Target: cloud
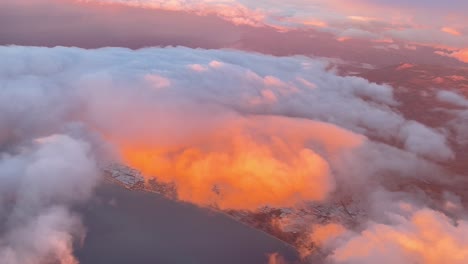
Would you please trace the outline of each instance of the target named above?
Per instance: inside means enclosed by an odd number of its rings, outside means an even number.
[[[132,50],[121,48],[108,48],[89,50],[61,47],[47,48],[10,46],[0,48],[0,78],[3,84],[0,96],[0,150],[2,154],[0,174],[0,188],[5,206],[14,196],[16,210],[6,208],[6,219],[25,218],[8,228],[1,238],[0,251],[19,263],[27,263],[29,256],[60,258],[75,262],[70,245],[83,235],[83,226],[70,208],[89,197],[98,180],[98,163],[115,159],[141,171],[148,177],[176,184],[178,199],[204,206],[214,206],[222,209],[255,210],[261,207],[299,207],[305,204],[329,204],[349,195],[371,202],[370,194],[376,189],[429,181],[439,183],[449,179],[445,170],[434,162],[450,160],[454,155],[442,132],[405,118],[397,110],[399,105],[390,86],[371,83],[362,78],[338,76],[325,61],[301,56],[279,57],[229,50],[208,50],[179,47]],[[60,243],[41,243],[44,247],[31,250],[29,245],[22,243],[20,230],[36,229],[49,231]],[[328,246],[318,228],[309,239]],[[331,231],[339,237],[340,229],[333,225],[321,233]],[[370,221],[381,223],[373,216]]]
[[[443,103],[449,104],[450,106],[459,108],[446,111],[454,117],[448,123],[447,121],[446,127],[449,128],[453,136],[452,137],[455,141],[460,149],[464,148],[468,143],[468,127],[467,123],[468,119],[468,100],[462,95],[456,92],[450,91],[438,91],[436,95],[437,100]],[[461,76],[451,76],[457,79],[461,78]]]
[[[456,36],[460,36],[462,35],[457,29],[449,27],[444,27],[440,30],[442,31],[449,34]]]
[[[391,109],[397,105],[390,86],[373,84],[356,77],[341,77],[326,70],[326,63],[302,57],[278,58],[264,55],[222,50],[194,50],[186,48],[144,49],[136,51],[114,48],[87,51],[74,48],[45,48],[3,47],[2,52],[6,62],[1,69],[6,83],[1,118],[7,126],[2,131],[4,145],[13,138],[45,134],[64,129],[64,124],[71,122],[83,123],[85,128],[97,133],[121,155],[122,159],[150,176],[177,183],[180,198],[202,204],[215,204],[224,208],[255,208],[262,205],[283,206],[292,205],[303,200],[323,200],[334,190],[335,180],[343,176],[335,175],[330,171],[350,152],[382,151],[392,156],[404,155],[391,150],[392,146],[385,150],[368,142],[367,136],[399,141],[412,156],[414,162],[422,158],[445,160],[454,156],[442,135],[416,122],[406,120]],[[47,119],[30,119],[28,112],[42,112],[52,106]],[[23,102],[20,110],[7,102],[13,98],[18,102]],[[238,200],[251,193],[258,193],[247,200]],[[221,190],[221,194],[210,191],[214,188]],[[375,164],[386,164],[383,160]]]
[[[463,220],[454,222],[442,213],[429,209],[425,208],[413,212],[408,218],[394,215],[394,225],[375,223],[371,222],[365,230],[347,240],[339,246],[329,258],[332,263],[344,263],[348,264],[357,263],[374,263],[377,261],[383,263],[422,263],[433,264],[446,262],[455,264],[464,262],[468,256],[468,242],[466,239],[468,232],[468,223]]]
[[[280,254],[276,253],[273,253],[268,256],[268,264],[287,264],[287,262]]]
[[[467,63],[468,61],[468,49],[457,49],[459,50],[451,51],[436,51],[437,54],[444,56],[452,57],[457,59],[460,61]]]
[[[31,46],[69,46],[87,48],[97,48],[111,46],[126,47],[134,49],[152,46],[173,46],[182,45],[187,47],[212,49],[231,48],[285,56],[300,54],[338,58],[348,61],[363,62],[378,66],[387,66],[404,62],[420,64],[434,64],[452,66],[464,66],[462,62],[448,56],[441,56],[433,52],[441,45],[426,46],[434,39],[451,39],[444,45],[459,46],[463,41],[463,37],[456,37],[440,32],[440,26],[435,30],[425,31],[422,37],[406,29],[411,27],[405,23],[382,21],[358,21],[349,19],[346,14],[324,18],[328,25],[323,27],[301,25],[318,18],[316,14],[321,7],[309,4],[294,8],[305,11],[299,13],[283,11],[295,6],[297,3],[272,10],[272,5],[256,8],[261,2],[252,2],[248,8],[260,12],[266,11],[266,22],[260,26],[237,25],[210,12],[211,8],[204,9],[204,5],[211,6],[216,4],[212,2],[203,2],[200,8],[209,14],[203,15],[193,11],[182,11],[197,7],[197,1],[188,1],[181,3],[179,12],[158,8],[144,8],[125,4],[121,1],[106,4],[94,1],[53,0],[22,1],[1,1],[0,6],[0,17],[10,27],[0,27],[0,44],[9,45],[13,44]],[[373,48],[377,42],[387,41],[392,38],[393,47],[383,43],[380,49]],[[50,10],[63,15],[49,17]],[[223,5],[232,6],[234,2],[217,2]],[[334,14],[328,10],[317,14]],[[396,49],[397,47],[409,47],[413,49]],[[278,6],[282,7],[285,3],[274,3]],[[395,55],[388,56],[388,49]],[[175,1],[164,1],[167,5]],[[171,25],[171,27],[162,27],[158,25]],[[419,39],[414,46],[415,36]],[[400,35],[393,39],[392,34]],[[278,12],[285,14],[274,14]]]
[[[463,62],[468,62],[468,49],[461,49],[461,50],[454,52],[451,54],[449,55],[457,59]]]
[[[428,45],[442,45],[461,48],[467,45],[468,39],[463,36],[457,25],[464,25],[466,21],[463,14],[458,12],[466,5],[457,3],[442,6],[418,2],[413,4],[392,3],[385,1],[373,2],[365,0],[356,1],[351,4],[340,1],[330,1],[318,0],[312,1],[298,0],[286,3],[275,0],[258,1],[242,0],[211,1],[207,0],[182,0],[172,1],[150,0],[139,1],[135,0],[87,0],[83,2],[116,3],[139,7],[166,10],[189,12],[204,16],[209,15],[214,15],[238,25],[245,25],[257,27],[267,26],[283,31],[312,27],[327,32],[331,32],[339,38],[352,37],[378,39],[389,37],[393,37],[401,41],[406,41]],[[427,19],[427,13],[431,14],[431,19]],[[434,42],[435,35],[438,41]]]
[[[192,12],[204,16],[212,14],[216,15],[224,19],[228,20],[237,25],[260,26],[264,24],[265,16],[263,12],[248,8],[248,7],[238,2],[230,0],[213,1],[209,0],[176,0],[172,1],[158,0],[141,1],[135,0],[79,0],[83,2],[114,3],[124,4],[132,6],[157,9],[173,11],[177,11]]]
[[[453,159],[455,154],[453,152],[447,145],[447,141],[444,135],[415,122],[409,122],[402,128],[401,132],[402,138],[405,138],[404,145],[406,149],[414,153],[416,153],[431,159],[441,161]],[[430,137],[431,141],[427,141]]]
[[[82,240],[85,234],[85,230],[81,222],[80,217],[72,212],[72,206],[85,201],[91,196],[93,188],[97,185],[99,172],[95,162],[89,153],[90,149],[88,144],[80,140],[63,135],[55,135],[38,139],[22,147],[18,146],[10,151],[1,153],[0,162],[0,257],[5,264],[23,264],[46,263],[54,262],[71,264],[78,263],[73,254],[73,244]]]
[[[9,264],[26,264],[55,262],[67,264],[74,264],[78,262],[73,255],[73,240],[82,238],[84,232],[83,227],[78,217],[70,214],[67,210],[59,207],[48,209],[24,226],[9,232],[1,242],[7,245],[0,249],[0,256],[3,262]]]
[[[455,136],[454,137],[459,145],[463,147],[468,145],[468,127],[467,123],[468,119],[468,110],[464,110],[457,113],[456,114],[456,118],[447,124],[453,128]]]
[[[334,241],[341,236],[347,231],[346,228],[339,224],[335,223],[327,223],[329,224],[320,225],[316,225],[312,227],[312,232],[310,238],[311,241],[315,244],[321,248],[325,248],[328,247],[330,242]]]
[[[457,93],[449,91],[441,90],[442,91],[438,91],[436,95],[437,99],[442,102],[451,104],[455,106],[462,107],[468,107],[468,99]]]

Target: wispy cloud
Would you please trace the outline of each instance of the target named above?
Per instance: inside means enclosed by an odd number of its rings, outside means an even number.
[[[149,8],[190,12],[202,15],[216,15],[237,25],[264,26],[274,27],[282,31],[309,27],[335,34],[342,38],[348,31],[363,31],[355,38],[370,37],[375,39],[392,37],[401,40],[429,45],[444,45],[456,48],[462,48],[468,45],[468,37],[461,33],[466,29],[466,17],[458,11],[467,8],[465,4],[457,2],[443,6],[433,3],[417,3],[405,4],[398,2],[394,3],[385,1],[374,2],[362,0],[351,3],[340,1],[325,1],[321,0],[311,1],[296,0],[287,2],[272,0],[257,1],[241,0],[215,1],[191,0],[166,1],[152,0],[137,1],[133,0],[85,0],[103,3],[118,3]],[[397,32],[403,30],[415,32],[416,38],[404,37],[404,33]],[[446,36],[436,33],[441,31],[460,38],[455,42]],[[427,13],[431,14],[431,19],[427,18]],[[434,42],[434,35],[438,37]]]

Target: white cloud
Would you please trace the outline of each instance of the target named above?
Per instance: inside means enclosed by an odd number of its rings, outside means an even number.
[[[461,95],[451,91],[442,90],[438,91],[436,96],[438,100],[442,102],[451,104],[455,106],[462,107],[467,107],[468,109],[468,99],[465,98]]]
[[[461,146],[467,146],[468,144],[468,110],[463,110],[465,111],[454,111],[455,117],[452,121],[448,122],[448,126],[453,129],[454,135],[454,137],[457,143]]]
[[[98,181],[99,172],[96,165],[89,152],[89,147],[87,143],[64,135],[57,135],[39,139],[25,147],[17,147],[12,149],[13,153],[2,153],[0,157],[0,225],[0,259],[7,264],[30,264],[55,262],[71,264],[78,263],[73,255],[73,242],[81,240],[85,233],[79,217],[71,212],[71,206],[88,199]]]
[[[441,90],[437,92],[436,97],[439,101],[445,103],[461,108],[462,109],[448,111],[449,113],[454,115],[454,119],[447,123],[447,127],[450,128],[453,133],[453,137],[459,146],[464,146],[468,145],[468,99],[458,93],[450,91]]]
[[[404,140],[404,144],[406,149],[414,153],[419,154],[428,158],[436,160],[443,161],[449,160],[454,158],[454,154],[452,150],[447,146],[447,141],[444,135],[435,131],[416,122],[408,122],[401,130],[401,136]]]

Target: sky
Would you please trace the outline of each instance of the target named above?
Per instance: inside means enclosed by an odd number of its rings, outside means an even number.
[[[313,28],[317,30],[334,34],[338,39],[363,38],[375,41],[403,41],[413,44],[418,44],[434,46],[457,50],[466,48],[468,44],[468,22],[464,10],[468,9],[468,4],[464,1],[455,0],[447,1],[373,1],[369,0],[347,1],[334,0],[330,1],[316,0],[298,0],[288,1],[262,0],[258,1],[240,0],[210,1],[212,0],[178,1],[145,0],[141,1],[123,0],[91,0],[103,3],[122,3],[135,6],[143,6],[149,8],[184,11],[205,14],[215,14],[238,25],[262,26],[266,25],[274,27],[280,30],[288,30],[300,28]]]
[[[407,62],[428,64],[461,65],[467,61],[468,34],[467,19],[461,10],[467,9],[465,1],[449,1],[442,4],[438,1],[413,2],[409,3],[389,1],[338,1],[253,1],[214,1],[102,0],[49,0],[17,1],[7,0],[1,2],[2,22],[0,43],[7,44],[61,46],[75,46],[89,48],[111,46],[123,46],[131,48],[154,46],[179,45],[206,48],[234,48],[278,55],[298,54],[331,57],[377,65],[389,65]],[[54,10],[55,15],[49,15],[50,10]],[[157,25],[171,25],[161,27]]]
[[[86,242],[87,229],[83,216],[76,208],[97,200],[95,191],[105,178],[103,171],[110,164],[123,164],[139,170],[148,182],[152,179],[175,186],[178,201],[226,212],[256,213],[268,208],[282,208],[281,217],[270,223],[283,233],[294,229],[295,246],[304,263],[350,264],[383,263],[465,264],[468,257],[467,167],[455,168],[458,163],[465,163],[468,144],[468,21],[463,11],[468,9],[467,1],[385,1],[225,0],[6,0],[0,2],[0,182],[0,262],[10,264],[80,264],[75,250]],[[269,254],[269,264],[287,261],[278,253]],[[325,221],[316,217],[315,211],[329,210]]]

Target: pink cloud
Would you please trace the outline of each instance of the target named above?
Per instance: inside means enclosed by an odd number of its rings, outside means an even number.
[[[188,66],[191,70],[198,72],[202,72],[207,71],[207,68],[205,66],[198,64],[192,64]]]
[[[156,6],[154,1],[141,1],[142,4],[152,2],[154,6],[145,8],[137,7],[137,1],[130,1],[134,6],[124,5],[122,0],[89,0],[77,2],[73,0],[0,1],[0,16],[10,27],[0,27],[0,41],[1,45],[72,46],[87,48],[114,46],[133,48],[170,45],[212,49],[223,48],[232,48],[253,51],[281,56],[297,54],[330,57],[379,65],[399,64],[403,62],[414,63],[460,65],[454,57],[433,53],[437,47],[457,51],[453,46],[463,46],[466,37],[457,37],[440,31],[440,27],[436,29],[437,35],[432,30],[420,35],[419,31],[401,30],[411,26],[393,21],[371,14],[348,12],[362,18],[349,19],[347,14],[337,14],[340,9],[330,5],[322,5],[330,16],[324,17],[316,13],[299,0],[290,5],[297,10],[304,9],[302,17],[294,12],[290,16],[274,13],[270,7],[255,8],[258,4],[248,2],[251,6],[244,5],[244,8],[263,14],[264,20],[259,20],[247,13],[238,12],[236,1],[222,1],[215,7],[211,1],[174,1],[162,3],[164,10]],[[216,14],[216,7],[226,7],[222,12],[247,16],[263,23],[254,25],[236,25],[226,16],[222,17]],[[53,9],[62,16],[51,16],[46,20],[42,19]],[[451,40],[434,46],[433,38]],[[374,49],[375,43],[394,44],[394,46],[379,45],[385,49]],[[269,0],[275,6],[288,8],[284,4]],[[370,17],[377,17],[383,21],[366,19]],[[208,69],[218,66],[214,65],[202,65]],[[394,52],[396,56],[388,56],[388,50]],[[205,8],[209,8],[200,13],[196,8]],[[170,27],[162,27],[157,25],[170,25]]]
[[[463,16],[449,15],[445,9],[437,9],[429,5],[420,6],[412,3],[408,8],[402,4],[385,1],[374,2],[363,0],[348,2],[333,0],[329,1],[321,0],[308,1],[298,0],[288,4],[275,0],[267,0],[262,2],[233,0],[214,1],[208,0],[175,0],[171,1],[159,0],[81,0],[82,2],[115,3],[154,9],[188,12],[203,16],[215,15],[236,25],[246,25],[256,27],[271,27],[283,32],[300,28],[315,28],[334,34],[337,38],[346,37],[372,39],[378,40],[392,38],[406,41],[429,44],[436,44],[433,40],[437,37],[437,43],[458,48],[468,45],[468,39],[454,40],[449,37],[462,37],[462,31],[454,27],[448,27],[447,24],[464,25],[467,21]],[[432,14],[428,20],[427,13]]]
[[[437,51],[434,53],[444,56],[452,57],[458,59],[458,60],[463,62],[468,63],[468,48],[464,49],[462,49],[454,51],[449,52],[443,51]]]
[[[112,4],[117,3],[137,7],[174,11],[182,11],[195,13],[202,16],[211,15],[216,15],[237,25],[260,26],[264,24],[265,16],[263,12],[251,9],[235,1],[221,1],[199,0],[192,1],[182,0],[174,0],[170,1],[162,0],[146,0],[142,1],[136,0],[128,0],[124,1],[120,0],[76,0],[79,2],[89,3],[90,2],[95,2],[103,4]]]
[[[454,224],[454,221],[443,214],[429,209],[423,209],[413,213],[411,217],[407,219],[401,217],[397,218],[400,224],[392,225],[373,223],[364,231],[338,247],[330,258],[333,264],[348,263],[411,263],[425,263],[430,264],[447,263],[460,264],[465,263],[468,256],[468,241],[466,237],[468,233],[468,223],[465,221],[459,221]]]
[[[440,30],[443,32],[456,36],[461,36],[462,34],[461,32],[454,28],[450,27],[444,27]]]
[[[451,56],[456,58],[461,61],[468,63],[468,47],[467,49],[463,49],[453,53],[452,54]]]

